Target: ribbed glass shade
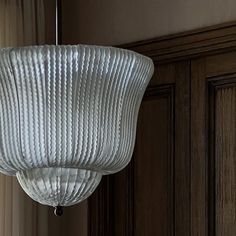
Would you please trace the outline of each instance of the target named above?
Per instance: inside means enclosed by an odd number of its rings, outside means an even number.
[[[37,46],[18,48],[0,49],[0,169],[3,173],[16,176],[23,189],[33,199],[43,204],[55,206],[59,205],[63,206],[72,205],[85,199],[95,190],[103,175],[117,172],[126,166],[130,161],[134,146],[138,111],[142,97],[153,72],[153,64],[150,59],[134,52],[110,47],[78,45],[74,46]]]

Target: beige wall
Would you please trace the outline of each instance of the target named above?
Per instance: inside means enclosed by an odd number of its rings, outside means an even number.
[[[141,40],[188,30],[221,23],[236,20],[236,0],[67,0],[63,1],[63,39],[64,43],[82,43],[108,45],[114,45]]]

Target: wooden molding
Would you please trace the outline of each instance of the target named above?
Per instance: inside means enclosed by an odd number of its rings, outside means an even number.
[[[235,50],[236,50],[236,21],[232,22],[226,23],[215,26],[208,27],[201,29],[189,31],[184,33],[180,33],[168,36],[161,37],[123,45],[118,45],[120,47],[136,51],[152,58],[155,63],[162,63],[179,60],[184,60],[197,57]]]

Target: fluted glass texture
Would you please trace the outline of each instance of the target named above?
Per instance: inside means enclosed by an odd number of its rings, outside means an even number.
[[[103,175],[117,172],[125,167],[130,161],[134,146],[138,111],[142,97],[153,72],[153,64],[151,59],[131,51],[110,47],[77,45],[73,46],[38,46],[0,49],[0,171],[6,174],[15,175],[25,192],[33,199],[43,204],[55,206],[59,205],[63,206],[72,205],[81,201],[89,196],[95,190]]]

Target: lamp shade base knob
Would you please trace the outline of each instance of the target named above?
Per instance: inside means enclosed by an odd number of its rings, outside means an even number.
[[[63,207],[61,206],[56,206],[54,210],[54,214],[57,216],[62,216],[63,214]]]

